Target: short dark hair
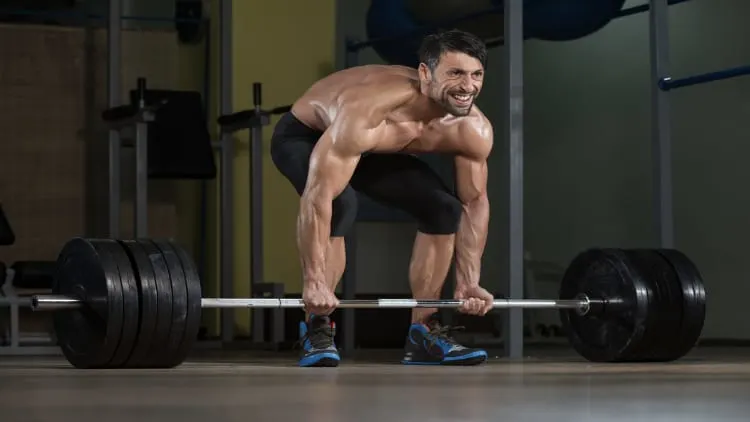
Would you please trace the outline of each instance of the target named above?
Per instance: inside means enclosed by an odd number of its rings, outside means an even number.
[[[428,35],[423,39],[418,53],[420,62],[425,63],[432,72],[438,65],[441,55],[447,52],[458,52],[463,53],[475,58],[480,61],[483,67],[486,67],[487,59],[487,49],[485,43],[478,37],[470,33],[456,29],[440,32]]]

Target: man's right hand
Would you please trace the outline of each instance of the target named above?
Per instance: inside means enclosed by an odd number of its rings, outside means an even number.
[[[339,304],[339,301],[330,287],[325,283],[313,283],[304,286],[302,299],[305,305],[305,309],[308,314],[310,314],[322,316],[331,314]]]

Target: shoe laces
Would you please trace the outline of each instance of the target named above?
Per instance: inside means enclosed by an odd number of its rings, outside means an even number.
[[[465,329],[465,327],[461,326],[440,325],[436,323],[429,326],[429,330],[427,336],[432,346],[433,345],[438,342],[442,342],[451,345],[459,345],[456,340],[452,338],[451,334],[455,331],[459,331]]]
[[[308,327],[308,331],[297,341],[297,346],[303,347],[305,342],[309,340],[310,344],[313,349],[324,349],[330,347],[332,344],[332,340],[334,336],[334,328],[329,324],[322,324],[312,327]]]

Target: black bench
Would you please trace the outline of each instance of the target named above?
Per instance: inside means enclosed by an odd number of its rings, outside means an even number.
[[[11,267],[14,273],[12,283],[13,287],[20,289],[27,289],[31,290],[44,289],[51,289],[53,285],[56,263],[53,261],[17,261]]]
[[[12,286],[21,289],[51,289],[52,287],[56,263],[53,261],[17,261],[10,267],[14,272]],[[1,204],[0,205],[0,245],[5,246],[13,245],[15,242],[15,235],[11,227],[8,219]],[[5,263],[0,262],[0,286],[3,286],[7,277],[7,267]]]
[[[111,130],[120,130],[131,127],[136,127],[136,137],[142,134],[146,139],[148,177],[152,179],[189,179],[208,180],[216,177],[216,166],[201,93],[196,91],[186,91],[151,89],[146,89],[146,80],[140,77],[137,82],[137,89],[130,91],[130,103],[106,109],[102,113],[102,118]],[[133,146],[134,142],[123,139],[123,146]],[[143,127],[142,131],[138,131],[138,126]]]

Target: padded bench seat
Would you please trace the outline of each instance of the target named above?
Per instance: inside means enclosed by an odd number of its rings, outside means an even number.
[[[10,267],[14,270],[13,287],[20,289],[52,289],[56,265],[56,261],[17,261]]]

